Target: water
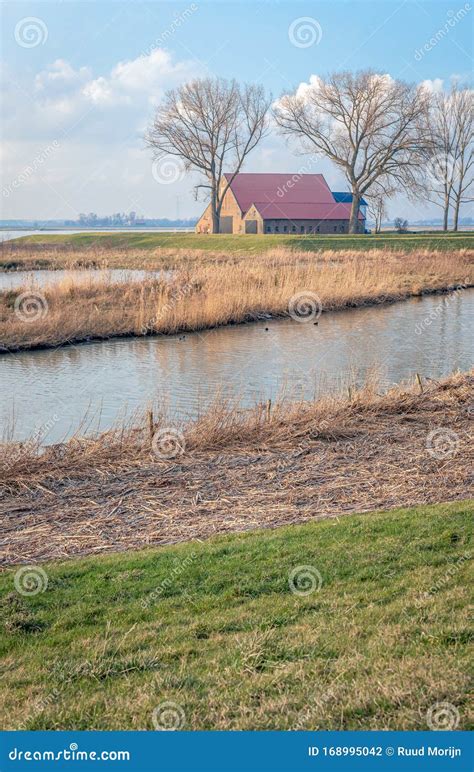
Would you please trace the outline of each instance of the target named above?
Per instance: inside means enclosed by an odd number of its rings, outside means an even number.
[[[52,287],[66,280],[69,283],[92,283],[101,281],[123,283],[138,281],[154,278],[158,278],[165,272],[128,269],[71,269],[65,270],[61,269],[52,271],[48,270],[43,270],[0,272],[0,291],[14,289],[21,287],[36,287],[41,288]]]
[[[79,233],[108,232],[113,233],[117,232],[146,233],[152,232],[161,233],[170,232],[170,233],[193,232],[195,228],[175,227],[170,228],[164,227],[152,227],[135,228],[125,227],[106,228],[106,227],[94,229],[95,228],[65,229],[40,229],[32,230],[22,229],[18,230],[0,229],[0,243],[25,236],[38,235],[66,235]]]
[[[63,441],[79,429],[82,433],[105,429],[153,403],[166,403],[176,417],[194,417],[219,392],[240,397],[244,406],[275,396],[285,387],[294,395],[310,398],[329,390],[337,389],[354,377],[360,385],[375,368],[380,376],[380,389],[414,376],[416,372],[437,379],[457,369],[468,370],[473,362],[473,339],[469,326],[474,314],[474,290],[464,290],[445,296],[430,296],[388,306],[322,314],[318,325],[287,320],[235,326],[179,336],[119,340],[2,356],[0,360],[1,390],[0,433],[22,441],[38,431],[47,443]],[[80,424],[87,412],[91,422]]]

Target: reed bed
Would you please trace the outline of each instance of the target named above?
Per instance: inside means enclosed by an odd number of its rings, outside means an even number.
[[[201,249],[164,248],[146,249],[102,246],[95,243],[88,247],[67,245],[60,246],[25,243],[5,242],[1,245],[0,256],[0,269],[4,271],[19,271],[71,269],[105,269],[109,268],[136,269],[170,269],[187,266],[197,261],[202,261],[207,258],[226,257],[225,253],[210,253]]]
[[[185,427],[170,427],[164,417],[155,420],[148,416],[141,426],[111,431],[95,439],[76,438],[63,445],[42,449],[35,442],[0,446],[0,473],[4,481],[0,495],[0,516],[2,528],[0,561],[3,565],[61,559],[84,554],[112,552],[206,538],[219,533],[266,528],[369,511],[465,499],[472,495],[472,431],[474,374],[456,374],[443,382],[425,381],[413,386],[400,386],[381,396],[370,385],[346,398],[333,396],[314,402],[266,404],[244,412],[226,403],[216,404],[206,415]],[[182,431],[178,453],[165,459],[154,451],[154,436]]]
[[[423,251],[409,253],[375,250],[364,253],[349,251],[311,253],[278,249],[261,255],[208,255],[204,259],[192,254],[181,258],[170,279],[151,279],[126,285],[109,282],[65,283],[41,291],[33,289],[27,291],[33,298],[33,308],[18,309],[18,298],[27,290],[23,288],[0,293],[0,352],[12,351],[128,335],[170,334],[287,315],[290,301],[295,296],[316,295],[324,311],[400,300],[425,293],[445,291],[474,285],[474,250],[458,250],[452,253]]]

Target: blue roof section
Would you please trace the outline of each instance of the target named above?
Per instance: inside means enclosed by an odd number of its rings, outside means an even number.
[[[352,203],[352,193],[348,192],[332,192],[334,198],[337,203]],[[367,202],[362,198],[359,205],[367,206]]]

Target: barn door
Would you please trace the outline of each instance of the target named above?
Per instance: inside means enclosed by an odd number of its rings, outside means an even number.
[[[220,233],[233,233],[233,216],[224,216],[220,218]]]

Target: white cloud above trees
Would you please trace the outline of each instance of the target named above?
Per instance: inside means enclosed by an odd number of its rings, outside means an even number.
[[[144,146],[143,134],[155,107],[166,90],[193,78],[206,74],[195,60],[178,59],[165,49],[155,48],[149,53],[118,62],[103,72],[94,71],[89,66],[73,64],[65,58],[56,59],[36,73],[29,71],[21,77],[6,68],[2,70],[3,136],[2,169],[2,188],[10,192],[2,197],[2,218],[74,218],[82,211],[95,211],[100,214],[133,209],[148,216],[175,217],[179,208],[180,216],[190,216],[200,213],[204,204],[193,201],[193,180],[188,177],[172,186],[160,186],[153,177],[151,156]],[[295,171],[305,166],[305,158],[274,132],[250,157],[245,171]],[[332,164],[318,158],[316,171],[321,171],[335,189],[344,189],[344,181]],[[318,76],[313,75],[297,87],[300,95],[317,86]],[[435,78],[424,83],[432,90],[443,88],[443,81]],[[413,210],[403,204],[397,212],[407,217]],[[24,181],[17,188],[11,184],[20,177]],[[23,173],[33,167],[33,173]]]
[[[103,212],[118,208],[118,191],[125,190],[127,204],[133,197],[133,186],[145,209],[147,196],[156,202],[163,195],[169,198],[169,191],[157,191],[151,173],[151,160],[145,151],[142,136],[154,108],[166,90],[200,74],[195,61],[178,61],[167,51],[157,48],[148,54],[115,64],[107,73],[95,73],[87,66],[74,67],[67,59],[57,59],[40,71],[19,81],[15,73],[4,69],[2,76],[3,127],[2,132],[6,149],[2,173],[2,187],[11,191],[2,198],[2,218],[41,217],[73,217],[75,212],[87,208],[80,188],[90,191],[90,208]],[[12,182],[20,177],[26,181],[12,188]],[[36,172],[25,175],[24,170],[33,166]],[[96,182],[97,196],[93,191],[92,182]],[[45,162],[34,163],[40,155]],[[44,152],[52,146],[55,152]]]

